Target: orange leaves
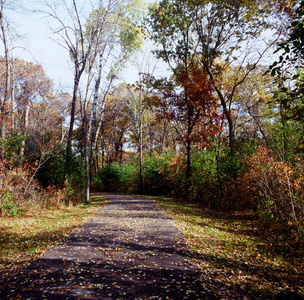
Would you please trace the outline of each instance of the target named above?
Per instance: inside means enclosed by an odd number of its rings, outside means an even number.
[[[264,147],[258,147],[256,155],[249,156],[245,163],[246,167],[250,170],[246,174],[256,181],[258,181],[258,178],[261,177],[276,178],[277,183],[281,185],[280,189],[283,191],[286,186],[288,185],[287,181],[287,177],[290,178],[289,184],[293,191],[293,192],[297,192],[302,186],[304,182],[302,176],[298,176],[293,169],[290,163],[281,161],[276,161],[271,150]]]
[[[182,166],[183,162],[183,160],[182,156],[174,156],[169,163],[169,166],[174,167]]]
[[[209,81],[206,73],[193,62],[192,62],[187,70],[183,69],[184,70],[177,70],[176,76],[179,82],[184,86],[185,90],[185,95],[188,99],[185,101],[189,102],[189,105],[193,105],[199,108],[206,108],[211,104],[216,105],[214,96],[213,95],[213,88]]]
[[[175,125],[179,134],[179,139],[184,143],[201,143],[205,146],[210,137],[220,131],[219,120],[219,116],[217,112],[217,99],[214,95],[214,90],[205,71],[196,64],[195,60],[183,65],[178,66],[175,71],[175,81],[164,82],[156,87],[161,93],[163,98],[162,109],[162,114]]]
[[[256,153],[246,158],[244,162],[245,171],[237,180],[237,185],[238,191],[245,201],[247,206],[251,201],[258,207],[260,215],[265,222],[274,221],[283,224],[295,223],[301,214],[301,208],[303,205],[303,200],[297,195],[303,190],[304,184],[303,176],[297,172],[293,166],[289,163],[281,161],[277,161],[271,150],[264,147],[258,147]],[[301,226],[299,223],[295,226]]]
[[[173,156],[169,162],[168,161],[168,165],[167,174],[169,179],[175,181],[179,179],[177,178],[181,175],[179,173],[184,171],[185,169],[184,159],[182,155],[178,155],[180,156]]]

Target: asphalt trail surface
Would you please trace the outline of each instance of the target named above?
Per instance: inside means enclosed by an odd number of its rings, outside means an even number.
[[[169,215],[161,210],[154,201],[138,196],[106,194],[101,194],[109,200],[95,216],[62,242],[52,248],[41,258],[33,262],[19,274],[11,279],[6,285],[0,288],[0,299],[163,299],[216,299],[213,295],[205,289],[200,278],[202,274],[191,261],[182,234],[175,226]]]

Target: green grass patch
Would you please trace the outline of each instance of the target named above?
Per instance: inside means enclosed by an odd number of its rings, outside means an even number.
[[[201,269],[203,274],[202,279],[205,285],[221,299],[274,299],[276,294],[283,292],[295,292],[304,297],[304,266],[303,259],[304,255],[303,244],[296,240],[288,238],[286,234],[279,233],[279,229],[263,227],[256,215],[250,212],[238,212],[230,213],[211,210],[203,207],[196,203],[191,203],[164,197],[151,197],[166,211],[172,216],[177,226],[184,234],[194,261]]]

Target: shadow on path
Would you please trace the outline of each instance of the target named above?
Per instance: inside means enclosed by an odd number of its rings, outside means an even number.
[[[11,279],[4,287],[0,288],[0,299],[80,299],[84,298],[99,299],[216,299],[213,294],[205,289],[200,279],[201,274],[191,263],[181,233],[177,230],[168,214],[161,211],[153,201],[137,196],[105,195],[109,201],[99,212],[98,214],[72,234],[65,241],[49,250],[42,258],[35,261],[19,274]]]

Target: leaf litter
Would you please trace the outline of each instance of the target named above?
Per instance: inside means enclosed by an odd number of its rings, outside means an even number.
[[[288,233],[284,235],[279,228],[264,227],[252,212],[238,212],[230,213],[210,210],[195,203],[161,197],[151,197],[172,216],[177,226],[184,234],[193,259],[202,271],[202,284],[208,289],[214,291],[214,296],[218,299],[304,299],[304,250],[303,243],[291,239]]]
[[[66,238],[32,263],[20,273],[11,279],[5,286],[0,289],[0,298],[17,299],[18,297],[36,299],[78,299],[82,298],[103,299],[215,299],[214,293],[202,284],[201,271],[193,264],[182,234],[177,228],[169,215],[162,212],[153,200],[135,196],[106,195],[108,201],[105,205],[96,215]]]

